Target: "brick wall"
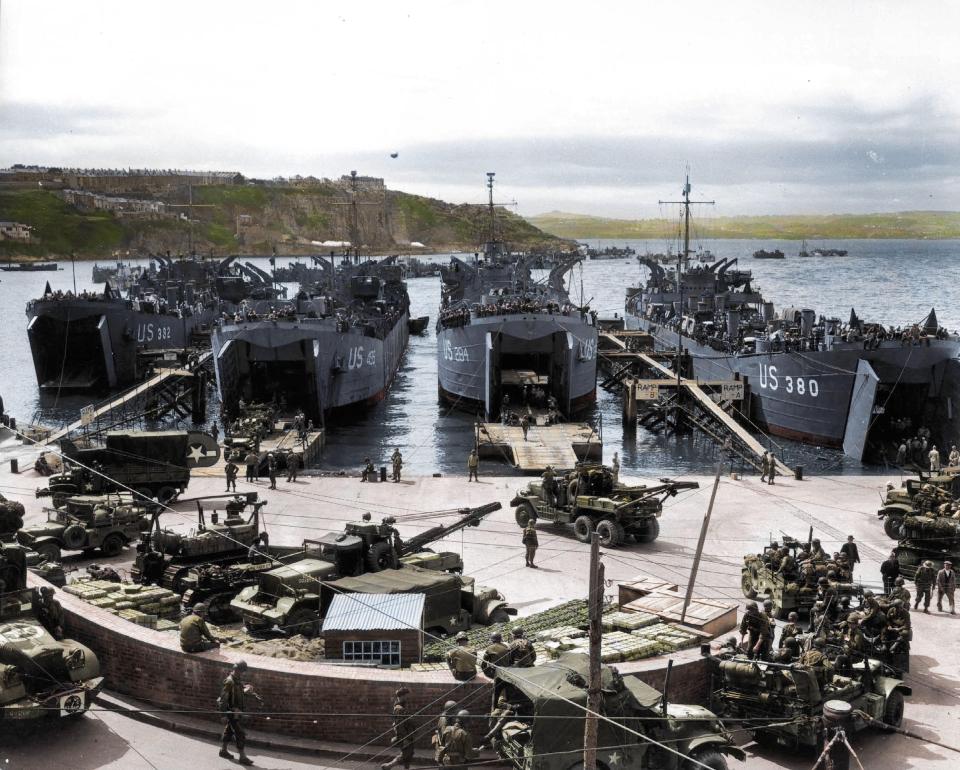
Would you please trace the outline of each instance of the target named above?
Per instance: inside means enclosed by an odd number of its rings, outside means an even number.
[[[432,722],[445,700],[453,699],[475,713],[488,709],[491,683],[482,676],[468,683],[456,683],[446,671],[417,672],[371,669],[323,663],[310,663],[247,655],[220,649],[197,655],[182,653],[177,634],[157,632],[122,620],[58,590],[57,595],[65,611],[67,635],[89,646],[98,656],[108,689],[164,709],[193,710],[216,721],[215,704],[221,683],[235,661],[243,658],[250,664],[247,679],[265,700],[264,711],[279,712],[268,717],[251,714],[250,728],[322,740],[388,743],[391,722],[389,718],[394,691],[402,685],[409,688],[408,707],[414,713],[423,709],[423,723]],[[669,695],[672,702],[705,703],[708,685],[706,665],[695,649],[675,654]],[[665,658],[618,665],[622,675],[635,674],[653,687],[662,688]],[[429,728],[423,729],[421,745],[429,746]],[[44,581],[30,575],[30,585],[45,585]]]

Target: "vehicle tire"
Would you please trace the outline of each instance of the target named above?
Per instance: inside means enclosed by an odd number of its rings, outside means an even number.
[[[286,632],[290,635],[300,634],[308,638],[314,638],[319,632],[319,622],[314,612],[305,608],[301,608],[292,612],[287,618],[286,622],[283,627]]]
[[[624,529],[618,522],[610,519],[603,519],[597,525],[597,531],[599,538],[600,545],[604,547],[615,547],[623,543],[624,535]]]
[[[80,550],[85,544],[87,540],[86,530],[81,526],[76,524],[72,524],[65,529],[62,536],[64,544],[68,549],[75,550]]]
[[[648,520],[640,529],[639,527],[635,533],[637,541],[641,543],[650,543],[657,539],[660,529],[659,521],[655,518]]]
[[[899,727],[902,723],[904,708],[904,700],[903,695],[899,690],[894,690],[888,697],[885,705],[883,719],[884,723],[893,727]]]
[[[37,545],[35,549],[42,559],[45,559],[47,562],[54,563],[60,562],[61,558],[61,552],[59,546],[55,543],[51,542],[48,542]]]
[[[124,543],[122,536],[117,533],[113,533],[106,537],[100,547],[102,554],[107,557],[111,557],[119,555],[123,549]]]
[[[728,770],[728,765],[725,756],[713,747],[693,751],[690,756],[690,758],[701,764],[696,764],[688,760],[684,762],[683,770],[700,770],[701,765],[705,765],[713,770]]]
[[[393,561],[392,550],[389,544],[385,542],[379,542],[371,546],[366,557],[366,561],[369,571],[374,572],[378,572],[387,569],[393,565]]]
[[[894,540],[900,540],[900,530],[903,523],[902,517],[893,515],[887,515],[884,519],[884,530],[888,537]]]
[[[522,501],[516,506],[515,517],[516,522],[520,528],[525,528],[530,519],[536,521],[537,517],[536,512],[532,504],[527,501]]]
[[[137,498],[137,502],[146,503],[153,502],[154,498],[154,493],[148,488],[142,487],[135,490]]]
[[[509,623],[510,619],[510,615],[502,608],[499,608],[490,615],[489,621],[489,625]]]
[[[159,502],[166,505],[171,503],[175,500],[179,493],[179,492],[176,488],[169,486],[161,486],[157,492],[156,497]]]
[[[575,538],[584,543],[589,543],[594,528],[592,519],[589,516],[583,515],[576,518],[573,523]]]

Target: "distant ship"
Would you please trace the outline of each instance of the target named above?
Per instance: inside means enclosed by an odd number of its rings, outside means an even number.
[[[59,268],[57,263],[25,262],[26,263],[0,265],[0,270],[7,272],[23,272],[46,271],[57,271]]]
[[[753,253],[753,257],[757,259],[775,259],[780,260],[785,259],[785,254],[780,250],[767,251],[767,250],[760,249]]]
[[[530,269],[538,257],[513,256],[497,237],[493,193],[493,173],[488,173],[490,238],[471,261],[454,257],[442,271],[442,300],[436,328],[438,347],[438,384],[440,397],[458,408],[481,413],[489,420],[498,418],[503,395],[511,395],[515,404],[520,404],[523,386],[539,387],[555,399],[560,412],[567,417],[592,405],[596,399],[597,331],[594,314],[572,303],[563,281],[580,256],[558,257],[546,280],[533,280]]]
[[[691,266],[684,259],[678,287],[677,269],[667,270],[655,261],[639,257],[649,276],[641,286],[627,289],[626,327],[651,333],[657,350],[675,351],[680,346],[690,357],[693,378],[703,381],[744,381],[751,391],[749,420],[769,433],[809,443],[840,448],[859,460],[872,447],[888,446],[901,424],[923,425],[926,405],[942,396],[945,364],[960,355],[960,340],[939,327],[934,310],[923,323],[902,330],[860,320],[852,310],[848,321],[820,316],[812,309],[788,307],[775,314],[773,305],[751,286],[752,272],[736,269],[737,259],[722,259],[710,265]],[[685,217],[689,217],[689,179],[684,187]],[[689,254],[689,242],[684,243],[684,254]]]
[[[215,372],[221,400],[230,414],[237,414],[240,401],[270,401],[282,393],[288,408],[301,410],[319,426],[333,410],[373,404],[384,397],[398,369],[408,342],[409,299],[400,266],[393,257],[377,262],[369,261],[359,265],[344,264],[336,269],[322,261],[324,277],[313,287],[302,287],[296,297],[287,301],[246,301],[233,315],[216,324],[212,336]]]

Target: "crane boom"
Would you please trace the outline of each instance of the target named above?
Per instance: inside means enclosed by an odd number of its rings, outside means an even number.
[[[463,508],[458,511],[460,518],[451,524],[435,526],[411,538],[403,543],[399,555],[404,556],[419,552],[427,545],[468,526],[478,526],[484,517],[502,508],[502,504],[498,501],[475,508]]]

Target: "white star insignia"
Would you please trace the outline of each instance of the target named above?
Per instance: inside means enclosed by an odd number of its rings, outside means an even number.
[[[205,449],[202,445],[197,444],[190,447],[188,454],[188,459],[198,462],[205,457],[207,453]]]
[[[611,767],[619,766],[622,761],[622,755],[616,751],[609,755],[608,761],[608,765]]]

